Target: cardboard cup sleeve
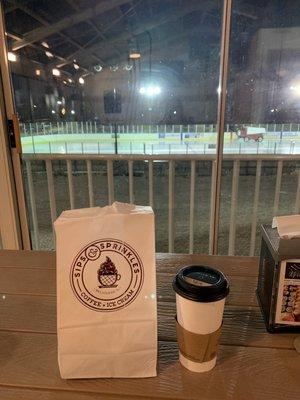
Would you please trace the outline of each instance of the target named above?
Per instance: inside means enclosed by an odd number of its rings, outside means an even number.
[[[175,316],[176,323],[177,339],[179,348],[182,355],[187,358],[194,362],[198,362],[198,363],[210,361],[216,356],[221,332],[222,324],[219,329],[215,331],[208,334],[197,334],[189,331],[183,328],[178,322]]]

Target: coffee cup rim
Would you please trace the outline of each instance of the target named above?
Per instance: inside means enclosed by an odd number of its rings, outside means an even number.
[[[215,268],[203,265],[198,265],[194,264],[192,265],[187,265],[180,269],[174,278],[173,283],[173,288],[176,293],[181,296],[189,300],[199,302],[213,302],[218,301],[223,299],[228,296],[229,290],[229,284],[228,280],[222,272]],[[202,286],[194,285],[193,283],[186,281],[185,277],[191,272],[195,272],[208,273],[218,277],[218,280],[214,283],[207,286]]]

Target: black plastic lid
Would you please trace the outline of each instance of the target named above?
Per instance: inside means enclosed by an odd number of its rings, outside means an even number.
[[[195,265],[191,265],[183,268],[178,272],[173,281],[173,290],[181,296],[190,300],[198,302],[212,302],[220,300],[226,297],[229,292],[229,282],[222,272],[216,269],[207,266]]]

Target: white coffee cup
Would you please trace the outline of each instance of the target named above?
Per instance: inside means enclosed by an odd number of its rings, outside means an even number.
[[[182,268],[176,276],[173,282],[173,287],[176,293],[177,323],[187,331],[199,335],[210,335],[221,328],[225,301],[229,291],[229,285],[227,280],[223,273],[210,267],[193,265]],[[179,360],[184,367],[194,372],[205,372],[210,370],[215,366],[217,357],[216,355],[207,361],[197,362],[179,352]]]

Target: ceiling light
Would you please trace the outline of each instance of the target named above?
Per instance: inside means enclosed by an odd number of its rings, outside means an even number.
[[[54,57],[52,53],[49,51],[45,51],[45,55],[50,58],[53,58]]]
[[[81,76],[78,80],[79,83],[83,85],[85,82],[83,78]]]
[[[75,110],[71,110],[71,114],[74,115],[75,114]]]
[[[47,42],[43,41],[42,43],[41,41],[42,46],[46,48],[49,48],[49,46]]]
[[[101,72],[103,68],[103,67],[99,64],[94,66],[94,70],[97,72]]]
[[[17,57],[15,53],[11,52],[8,52],[8,60],[12,62],[16,62],[17,61]]]
[[[63,114],[63,117],[66,113],[66,109],[63,107],[60,112],[62,116]]]
[[[70,78],[68,78],[68,82],[71,83],[73,83],[73,80]]]
[[[80,68],[78,64],[74,63],[73,65],[75,70],[78,70]]]
[[[41,70],[40,69],[36,69],[35,72],[36,75],[39,76],[41,75]]]
[[[151,85],[150,86],[142,87],[139,89],[139,93],[142,95],[150,96],[151,97],[157,95],[159,95],[161,92],[161,88],[159,86],[155,86]]]
[[[133,66],[134,65],[128,65],[130,64],[126,65],[125,65],[123,69],[127,71],[128,71],[132,70]]]
[[[60,70],[56,68],[52,69],[52,72],[53,76],[60,76],[61,74]]]
[[[61,102],[63,101],[59,100],[58,99],[57,104],[61,105],[63,103]]]
[[[112,65],[114,66],[110,66],[110,70],[114,72],[116,72],[118,69],[119,68],[118,65]]]
[[[50,112],[53,114],[55,114],[55,111],[53,110]]]
[[[142,58],[141,57],[141,56],[140,52],[136,51],[132,51],[131,53],[130,51],[129,58],[134,60]]]

